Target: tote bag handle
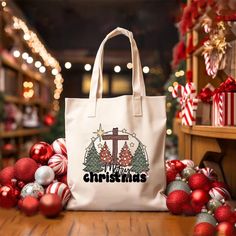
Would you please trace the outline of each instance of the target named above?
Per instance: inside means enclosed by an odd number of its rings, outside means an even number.
[[[102,42],[99,48],[96,56],[92,73],[89,98],[90,102],[89,116],[93,118],[96,114],[96,102],[97,98],[102,98],[103,86],[103,64],[104,46],[108,39],[112,38],[118,35],[122,34],[128,37],[130,42],[131,47],[132,65],[132,78],[133,100],[133,112],[135,116],[142,116],[141,99],[142,96],[146,96],[145,87],[142,70],[138,49],[135,41],[132,32],[125,29],[119,27],[114,30],[108,34]]]

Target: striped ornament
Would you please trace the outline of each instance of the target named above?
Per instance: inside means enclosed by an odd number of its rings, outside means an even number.
[[[219,187],[216,187],[212,188],[209,192],[209,196],[210,194],[211,198],[215,199],[219,201],[225,200],[229,200],[231,198],[229,193],[225,188]]]
[[[55,140],[52,144],[53,149],[56,154],[61,154],[67,157],[67,153],[66,142],[65,138],[59,138]]]
[[[181,106],[181,112],[182,124],[184,125],[191,126],[195,124],[196,122],[196,112],[198,103],[198,99],[196,97],[196,89],[194,83],[190,82],[188,83],[187,83],[185,87],[179,84],[174,87],[172,91],[172,96],[175,98],[179,97],[179,101]]]
[[[49,159],[48,164],[48,166],[52,168],[55,174],[59,176],[61,175],[65,175],[67,172],[68,165],[68,161],[66,157],[63,155],[59,154],[55,154]]]
[[[181,160],[181,162],[187,166],[187,167],[194,168],[195,165],[193,161],[192,160],[184,159],[186,160]]]
[[[47,187],[46,192],[47,193],[56,194],[61,197],[63,207],[64,206],[65,206],[71,197],[71,193],[69,187],[65,184],[60,182],[56,182],[51,184]]]
[[[211,180],[217,180],[217,176],[216,172],[212,169],[208,167],[200,169],[201,174],[202,173]]]

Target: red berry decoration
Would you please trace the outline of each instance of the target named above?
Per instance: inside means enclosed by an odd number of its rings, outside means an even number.
[[[14,179],[15,176],[14,171],[14,167],[12,166],[8,166],[10,167],[7,167],[1,170],[0,173],[0,184],[3,185],[7,185],[12,183],[11,180]]]
[[[183,210],[183,206],[187,203],[189,202],[189,196],[185,191],[179,190],[177,190],[172,192],[168,195],[166,203],[167,207],[170,211],[171,213],[176,214],[182,214]]]
[[[201,222],[203,223],[200,223],[195,226],[193,235],[196,236],[213,236],[215,233],[215,228],[212,224],[205,222]]]
[[[37,171],[38,165],[33,159],[29,158],[20,158],[16,163],[14,168],[15,172],[15,177],[19,180],[24,182],[27,183],[34,181],[34,176],[36,169]]]
[[[203,190],[207,191],[208,188],[210,188],[209,180],[204,174],[200,173],[196,173],[196,174],[191,175],[188,180],[189,187],[193,190],[199,189],[203,189]]]
[[[216,235],[232,236],[236,235],[235,234],[235,230],[234,225],[228,222],[222,222],[218,224],[216,228],[218,234]]]
[[[214,215],[217,221],[219,222],[230,221],[232,216],[232,212],[230,206],[226,205],[222,206],[221,206],[216,209],[214,213]]]
[[[210,200],[209,197],[208,193],[201,189],[196,189],[198,190],[194,190],[190,195],[190,200],[192,204],[192,205],[202,207],[204,205]]]
[[[21,204],[21,207],[20,208],[23,213],[28,216],[30,216],[35,215],[38,211],[39,207],[39,203],[38,199],[35,198],[31,196],[28,196],[24,198]]]
[[[19,194],[19,192],[14,189],[11,185],[6,185],[8,186],[2,186],[0,189],[0,207],[5,208],[11,208],[15,206],[16,206]]]
[[[40,200],[39,208],[41,213],[45,216],[51,218],[55,217],[59,215],[62,209],[62,202],[60,197],[56,194],[44,194]]]
[[[43,165],[46,164],[47,164],[48,161],[53,154],[54,153],[52,147],[52,146],[45,142],[38,142],[31,147],[30,152],[30,157],[36,161],[37,162]]]

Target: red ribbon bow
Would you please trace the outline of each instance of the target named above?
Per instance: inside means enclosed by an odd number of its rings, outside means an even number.
[[[230,77],[228,77],[224,82],[220,84],[220,85],[216,90],[215,88],[214,94],[225,92],[236,92],[236,82],[234,78]]]

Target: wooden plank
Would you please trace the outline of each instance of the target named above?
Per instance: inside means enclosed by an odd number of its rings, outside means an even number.
[[[16,235],[21,236],[32,235],[36,236],[43,235],[51,236],[49,235],[92,236],[113,236],[117,235],[122,236],[135,236],[139,235],[146,236],[155,236],[159,235],[164,236],[192,236],[192,233],[195,221],[195,217],[174,216],[168,213],[156,212],[71,212],[67,211],[62,213],[61,216],[55,219],[48,219],[39,214],[31,217],[27,217],[15,210],[8,210],[0,209],[0,235]]]
[[[19,137],[26,136],[37,135],[37,134],[49,132],[51,130],[48,128],[40,128],[36,129],[20,129],[12,131],[2,132],[0,134],[0,138],[4,138]]]

